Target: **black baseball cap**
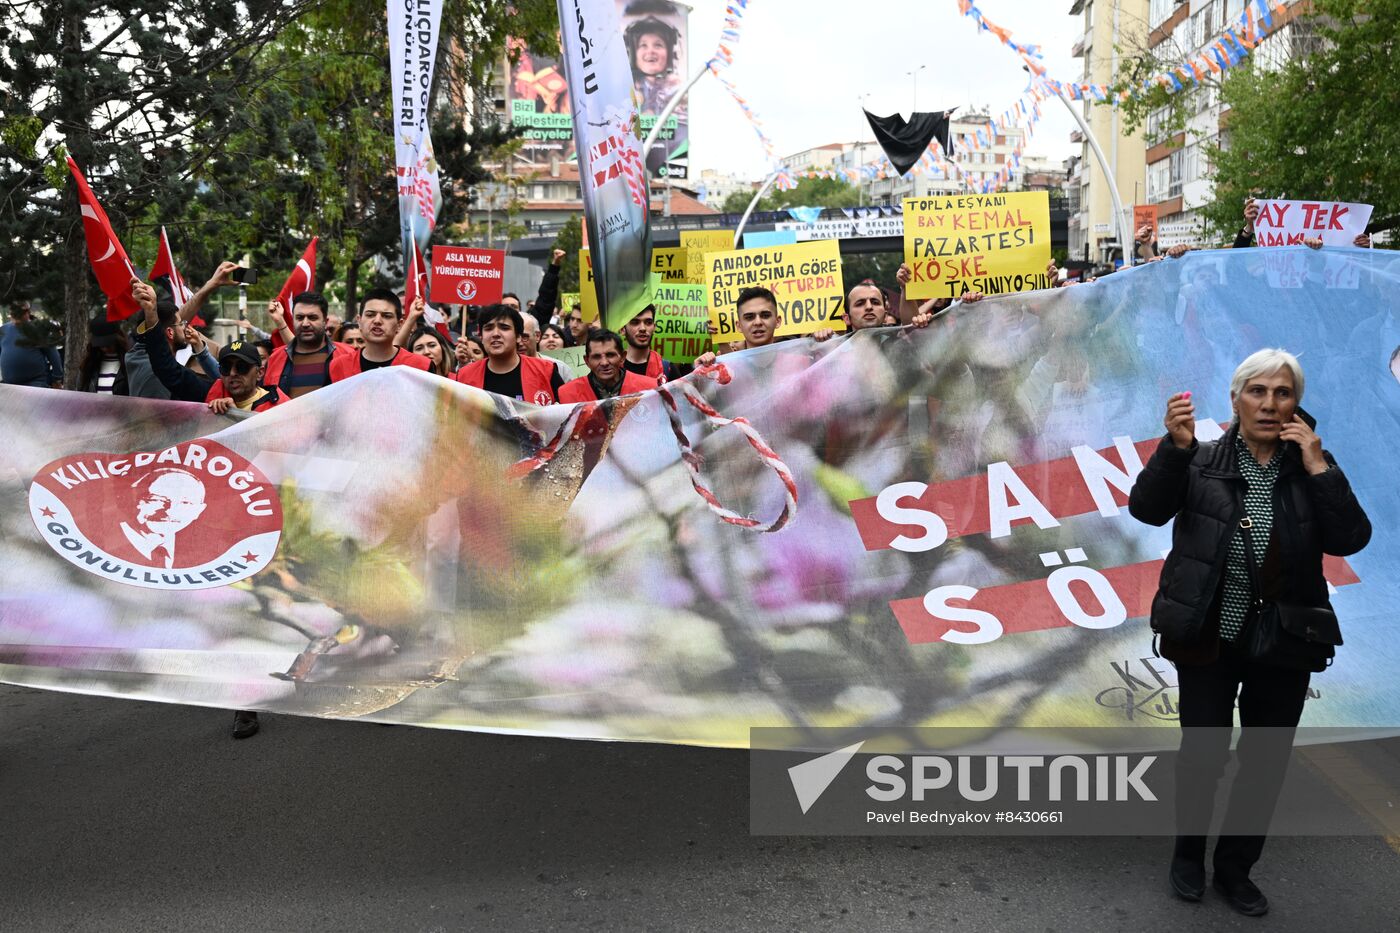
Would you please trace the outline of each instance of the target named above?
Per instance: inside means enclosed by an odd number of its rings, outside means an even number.
[[[232,342],[223,348],[219,354],[218,361],[222,367],[227,359],[236,358],[246,362],[255,368],[262,366],[262,359],[254,342],[240,340]]]

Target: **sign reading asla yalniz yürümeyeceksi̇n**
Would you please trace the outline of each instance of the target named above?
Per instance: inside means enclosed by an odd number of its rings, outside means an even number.
[[[503,292],[505,251],[464,246],[436,245],[432,248],[430,298],[436,304],[488,305],[500,302]]]
[[[991,295],[1050,287],[1046,269],[1051,257],[1048,191],[980,195],[962,195],[904,199],[904,230],[905,260],[913,273],[905,292],[909,298],[957,298],[969,290]]]

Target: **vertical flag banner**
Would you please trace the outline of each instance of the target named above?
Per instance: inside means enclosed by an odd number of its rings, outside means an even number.
[[[114,232],[103,208],[96,199],[80,169],[70,155],[67,162],[77,187],[77,192],[91,267],[103,292],[108,297],[107,316],[108,321],[119,321],[136,314],[140,307],[130,293],[130,279],[136,274],[127,254]]]
[[[607,329],[618,330],[647,302],[651,239],[649,225],[649,182],[640,147],[640,119],[624,37],[616,5],[610,0],[558,0],[565,68],[571,102],[586,223],[601,319]]]
[[[437,166],[429,134],[430,98],[443,0],[388,0],[388,14],[391,76],[393,97],[396,167],[404,264],[407,271],[413,262],[410,244],[416,244],[420,251],[426,246],[442,203]]]

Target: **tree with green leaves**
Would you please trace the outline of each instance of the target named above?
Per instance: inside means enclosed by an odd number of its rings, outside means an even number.
[[[1121,103],[1127,133],[1150,122],[1161,140],[1185,129],[1197,94],[1217,92],[1228,111],[1224,148],[1202,139],[1213,167],[1214,197],[1204,211],[1209,231],[1222,238],[1240,227],[1243,201],[1251,195],[1297,198],[1323,198],[1374,204],[1373,231],[1400,226],[1400,176],[1394,171],[1393,156],[1400,142],[1400,63],[1391,53],[1400,41],[1400,0],[1314,0],[1312,13],[1293,26],[1306,31],[1289,45],[1290,56],[1274,69],[1258,51],[1222,75],[1204,74],[1200,87],[1173,93],[1159,83]],[[1168,41],[1155,47],[1126,48],[1116,89],[1140,91],[1144,81],[1182,63],[1185,52]]]
[[[577,256],[582,247],[582,223],[579,215],[572,215],[562,226],[554,241],[552,249],[565,251],[566,256],[560,270],[559,292],[564,293],[579,292],[579,270]]]
[[[756,210],[762,211],[786,209],[792,207],[815,207],[834,208],[859,206],[860,200],[860,190],[841,179],[805,177],[798,181],[794,187],[786,190],[771,189],[759,200]],[[727,213],[742,213],[753,199],[752,192],[741,191],[730,194],[723,203],[722,210]]]
[[[69,153],[83,170],[139,269],[154,258],[156,226],[168,226],[181,267],[196,282],[222,258],[250,253],[265,272],[255,294],[274,293],[312,235],[322,236],[320,280],[342,268],[351,301],[359,268],[373,258],[399,262],[385,8],[352,0],[250,0],[234,5],[173,0],[16,0],[0,29],[0,240],[0,300],[36,299],[50,312],[61,307],[70,382],[86,350],[88,316],[102,303],[91,278],[74,190],[62,157]],[[510,138],[509,129],[468,117],[468,101],[488,101],[489,74],[505,53],[508,33],[544,49],[556,41],[557,14],[552,0],[445,0],[432,130],[444,186],[446,226],[465,215],[466,188],[482,176],[481,154]]]

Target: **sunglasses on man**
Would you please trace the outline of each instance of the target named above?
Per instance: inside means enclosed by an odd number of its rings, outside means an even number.
[[[245,375],[251,373],[256,370],[256,366],[244,360],[234,359],[227,362],[224,367],[230,373],[236,375]]]

